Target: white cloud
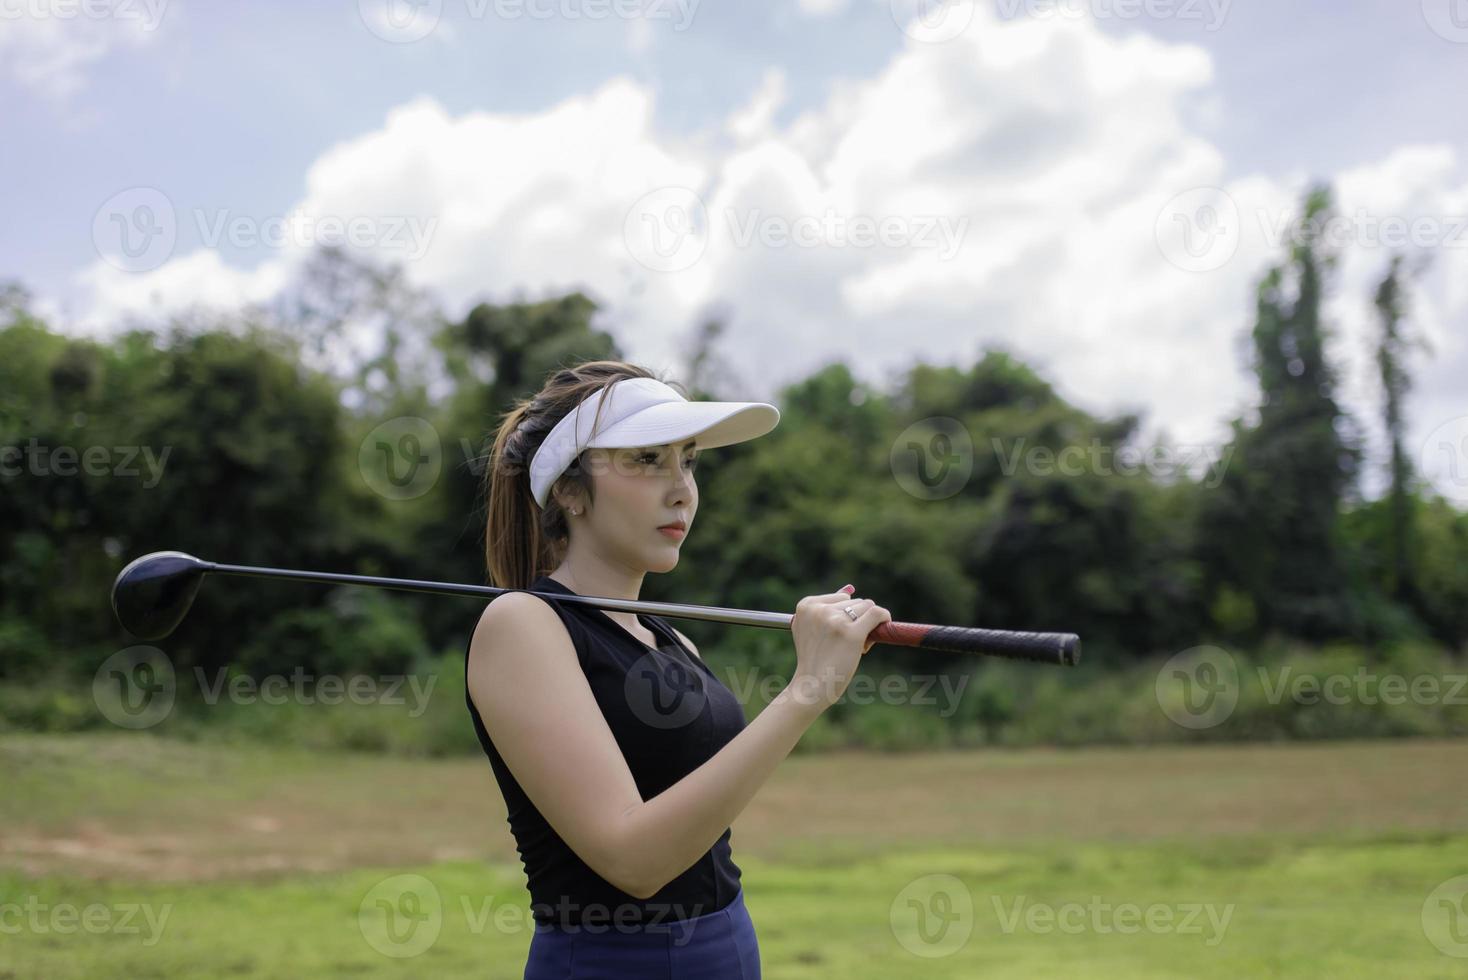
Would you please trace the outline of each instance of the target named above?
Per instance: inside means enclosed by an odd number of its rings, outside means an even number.
[[[830,16],[843,12],[849,5],[849,0],[799,0],[799,8],[802,14],[814,18]]]
[[[252,270],[244,270],[226,265],[216,250],[200,249],[173,259],[147,274],[129,273],[100,260],[76,275],[77,284],[99,299],[100,307],[83,313],[82,320],[92,326],[113,318],[195,308],[223,310],[238,309],[247,304],[264,301],[275,295],[287,282],[290,263],[283,259],[262,263]]]
[[[1431,357],[1418,353],[1411,358],[1416,389],[1410,404],[1408,450],[1418,456],[1430,431],[1468,412],[1463,379],[1468,376],[1468,341],[1461,327],[1468,314],[1468,173],[1451,147],[1421,145],[1400,147],[1382,160],[1340,173],[1335,182],[1341,234],[1350,236],[1350,243],[1342,252],[1330,316],[1339,333],[1336,345],[1345,366],[1343,385],[1347,403],[1370,410],[1364,419],[1375,438],[1370,448],[1378,479],[1385,464],[1385,447],[1378,424],[1380,387],[1372,352],[1381,327],[1371,299],[1394,254],[1403,254],[1411,261],[1428,260],[1427,268],[1408,296],[1409,331],[1423,337],[1431,347]],[[1394,235],[1409,240],[1401,246]],[[1419,244],[1409,242],[1415,233]]]
[[[83,4],[26,2],[7,4],[0,13],[0,58],[15,80],[57,102],[63,102],[85,87],[87,70],[116,47],[143,47],[155,38],[166,14],[167,0],[139,0],[135,3],[112,0]]]
[[[729,361],[747,397],[771,397],[777,386],[840,357],[873,382],[915,359],[966,364],[984,344],[1005,346],[1041,367],[1067,397],[1092,411],[1146,410],[1150,423],[1183,443],[1222,439],[1228,417],[1248,407],[1254,394],[1241,354],[1259,272],[1283,253],[1271,230],[1296,207],[1309,175],[1232,175],[1221,152],[1199,133],[1189,107],[1214,101],[1212,62],[1204,50],[1138,35],[1110,36],[1088,21],[1065,18],[1002,21],[978,6],[966,31],[944,44],[909,41],[874,78],[835,82],[826,100],[780,128],[773,119],[786,98],[784,73],[769,69],[745,106],[702,133],[668,134],[655,129],[652,90],[623,76],[534,114],[449,113],[425,96],[391,110],[381,127],[330,149],[310,167],[302,208],[315,215],[412,215],[439,219],[429,249],[408,271],[459,314],[476,300],[507,301],[582,288],[604,304],[608,324],[630,355],[657,367],[674,366],[694,320],[714,303],[732,310]],[[1408,215],[1468,213],[1468,175],[1449,150],[1415,146],[1338,176],[1341,203]],[[238,298],[280,281],[294,256],[285,253],[248,276],[190,255],[142,277],[92,271],[97,315],[104,317],[153,294]],[[1233,258],[1203,272],[1183,269],[1158,239],[1177,194],[1219,187],[1238,209]],[[1345,258],[1334,314],[1344,325],[1336,352],[1347,360],[1353,406],[1373,411],[1362,345],[1369,332],[1369,295],[1387,252],[1367,247]],[[1444,255],[1423,282],[1418,314],[1463,377],[1468,356],[1447,326],[1468,312],[1463,248]],[[630,210],[661,187],[676,203],[654,214],[632,213],[669,237],[704,205],[707,237],[695,263],[673,272],[623,237]],[[912,244],[862,246],[852,241],[853,223],[865,219],[897,228]],[[956,255],[922,242],[928,220],[966,231]],[[814,230],[823,248],[774,242],[780,231]],[[1446,399],[1446,377],[1424,380],[1423,399]]]
[[[460,308],[480,297],[501,298],[522,291],[541,296],[581,287],[613,303],[628,296],[631,283],[646,275],[626,249],[621,231],[630,205],[648,189],[666,185],[700,186],[706,179],[701,165],[660,144],[651,134],[652,96],[644,87],[620,77],[606,82],[593,95],[571,98],[538,115],[513,115],[476,112],[452,119],[438,102],[424,96],[390,111],[381,129],[328,149],[308,169],[306,196],[281,212],[344,218],[406,216],[436,222],[424,256],[409,265],[412,279],[439,292],[450,307]],[[264,261],[250,276],[226,269],[212,253],[197,253],[143,273],[124,273],[99,260],[79,278],[94,300],[81,318],[95,328],[110,319],[177,301],[180,305],[213,297],[227,304],[247,291],[242,283],[283,282],[305,256],[292,246]],[[686,308],[681,300],[670,314]]]
[[[762,75],[758,89],[745,105],[731,114],[726,122],[726,130],[738,142],[748,142],[771,135],[774,116],[784,104],[788,97],[785,72],[777,67],[769,67]]]

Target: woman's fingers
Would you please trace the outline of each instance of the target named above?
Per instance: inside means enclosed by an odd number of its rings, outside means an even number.
[[[855,625],[861,630],[864,636],[868,636],[879,626],[885,622],[890,622],[892,617],[889,611],[883,607],[872,604],[857,620]],[[876,641],[866,641],[863,646],[863,654],[869,650]]]
[[[815,594],[804,597],[797,603],[797,609],[804,605],[827,605],[849,601],[853,598],[852,590],[854,590],[854,586],[849,585],[835,592],[822,594]]]

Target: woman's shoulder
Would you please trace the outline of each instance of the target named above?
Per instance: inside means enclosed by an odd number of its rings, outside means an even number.
[[[511,590],[496,596],[485,605],[475,629],[476,635],[486,631],[559,633],[575,638],[571,625],[561,613],[557,604],[525,590]]]

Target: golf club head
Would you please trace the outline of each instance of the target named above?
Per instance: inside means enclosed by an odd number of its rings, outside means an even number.
[[[132,561],[118,575],[112,588],[112,605],[118,620],[125,629],[139,639],[152,640],[163,639],[175,630],[190,608],[204,575],[212,566],[193,556],[179,551],[164,551],[147,554]]]

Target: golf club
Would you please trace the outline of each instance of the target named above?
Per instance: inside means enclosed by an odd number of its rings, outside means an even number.
[[[112,607],[122,626],[139,639],[156,640],[170,636],[186,615],[206,574],[247,576],[378,587],[412,592],[488,597],[514,591],[528,592],[548,601],[577,603],[607,610],[789,630],[794,614],[697,605],[591,596],[569,596],[509,588],[214,563],[176,550],[146,554],[129,563],[118,575],[112,589]],[[1076,666],[1080,657],[1080,641],[1077,634],[1026,632],[894,622],[880,624],[868,637],[875,642],[949,652],[981,654],[1065,666]]]

